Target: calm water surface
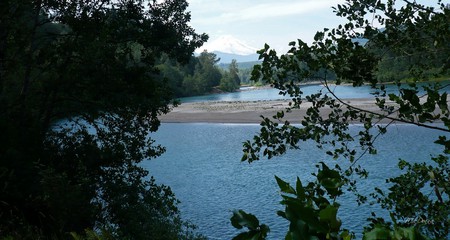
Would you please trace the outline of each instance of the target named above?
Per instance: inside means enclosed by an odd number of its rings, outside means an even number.
[[[287,222],[276,215],[276,211],[284,208],[278,203],[281,199],[274,177],[276,175],[293,184],[298,175],[304,184],[311,178],[311,173],[316,171],[315,164],[320,161],[328,162],[330,167],[335,165],[323,151],[317,150],[313,143],[305,142],[301,150],[291,151],[284,156],[275,159],[258,161],[251,164],[240,162],[242,154],[242,142],[251,138],[259,129],[259,125],[219,124],[163,124],[161,128],[153,137],[168,150],[162,157],[144,163],[144,165],[159,182],[170,186],[181,202],[180,207],[184,219],[188,219],[199,227],[198,231],[212,239],[230,239],[238,233],[231,225],[229,220],[234,209],[242,209],[256,215],[261,222],[271,226],[270,239],[283,239],[288,226]],[[437,132],[406,125],[395,125],[390,127],[387,134],[377,140],[378,155],[367,155],[360,161],[370,172],[369,179],[360,182],[360,191],[370,194],[375,186],[385,186],[385,179],[399,173],[396,165],[399,158],[412,161],[428,161],[431,153],[440,153],[443,148],[431,143],[438,137]],[[368,205],[358,207],[352,195],[347,195],[340,199],[341,207],[338,214],[344,224],[343,227],[355,230],[359,236],[366,219],[372,210],[380,215],[387,215],[382,210]],[[354,125],[351,130],[357,131],[360,126]]]
[[[215,94],[200,96],[188,97],[180,99],[183,102],[219,101],[249,101],[266,100],[289,99],[289,97],[279,95],[279,90],[272,88],[266,88],[250,90],[246,87],[243,91],[220,94]],[[373,97],[376,90],[367,85],[355,88],[347,85],[332,86],[331,89],[338,97],[345,99],[360,98],[369,98]],[[303,96],[314,94],[320,91],[325,94],[329,91],[321,85],[307,85],[299,87],[303,92]],[[397,85],[386,85],[386,94],[394,93],[398,94],[399,91]],[[419,83],[420,96],[425,93],[422,87],[429,84],[427,83]],[[441,86],[448,85],[450,81],[441,82]],[[448,91],[450,87],[447,86],[440,91]],[[405,83],[402,87],[409,87]]]

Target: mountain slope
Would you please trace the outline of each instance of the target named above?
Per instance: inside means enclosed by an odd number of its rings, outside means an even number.
[[[257,54],[246,55],[242,55],[227,53],[222,52],[218,51],[213,51],[213,53],[217,55],[218,59],[219,57],[220,59],[219,63],[223,64],[232,63],[230,62],[234,59],[239,63],[245,62],[249,62],[258,61],[258,59],[259,55]]]
[[[205,45],[200,48],[196,51],[198,53],[204,51],[202,50],[207,50],[208,52],[212,52],[216,51],[226,53],[240,55],[248,55],[255,54],[257,50],[256,48],[252,47],[237,39],[232,36],[228,35],[224,35],[217,38],[210,42],[205,43]]]
[[[252,47],[241,41],[229,35],[223,35],[212,41],[207,43],[196,51],[197,55],[198,54],[205,50],[209,52],[215,53],[220,59],[220,63],[230,63],[232,59],[236,59],[238,63],[239,62],[258,61],[258,54],[256,54],[257,48]]]

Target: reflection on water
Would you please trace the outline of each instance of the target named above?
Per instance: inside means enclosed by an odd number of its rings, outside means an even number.
[[[291,151],[280,158],[255,162],[251,164],[240,162],[242,151],[242,142],[252,138],[255,133],[259,131],[260,126],[240,124],[163,124],[161,128],[153,137],[168,150],[162,157],[143,163],[158,182],[169,185],[181,202],[180,208],[183,218],[190,220],[199,227],[199,231],[212,239],[231,239],[237,232],[231,225],[229,219],[234,209],[241,209],[254,214],[264,223],[270,226],[270,239],[283,239],[288,227],[287,222],[276,215],[276,211],[283,209],[279,203],[281,199],[274,177],[276,175],[285,180],[294,183],[298,175],[304,183],[312,178],[311,173],[316,171],[315,164],[320,161],[329,162],[332,167],[335,163],[324,151],[320,151],[311,143],[304,143],[301,150]],[[359,162],[370,172],[369,179],[360,181],[359,189],[368,195],[376,186],[381,187],[385,186],[385,179],[398,174],[396,165],[399,158],[414,161],[428,161],[431,153],[439,153],[443,149],[431,142],[437,138],[438,132],[407,125],[392,125],[388,132],[377,140],[378,155],[367,155]],[[371,212],[386,216],[386,212],[376,207],[366,205],[358,207],[352,195],[345,195],[339,201],[342,205],[338,213],[344,228],[356,230],[359,235]],[[358,131],[359,126],[354,125],[351,130]]]

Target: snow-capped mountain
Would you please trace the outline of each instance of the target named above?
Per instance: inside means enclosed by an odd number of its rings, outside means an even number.
[[[214,52],[214,51],[231,54],[241,55],[243,56],[248,55],[255,54],[258,49],[252,47],[237,39],[232,36],[228,35],[224,35],[217,38],[210,42],[205,43],[205,45],[198,49],[197,52],[199,53],[206,49],[209,52]]]
[[[237,62],[238,63],[251,62],[258,61],[259,55],[257,54],[245,55],[241,55],[226,53],[221,52],[217,51],[212,52],[215,54],[216,54],[217,58],[220,58],[219,64],[226,64],[231,63],[234,58]]]
[[[257,61],[259,55],[255,53],[258,49],[250,46],[232,36],[228,35],[224,35],[217,38],[210,42],[205,43],[202,47],[196,50],[196,54],[200,54],[202,51],[206,50],[209,52],[215,53],[220,60],[220,63],[230,63],[234,58],[238,62],[242,62]]]

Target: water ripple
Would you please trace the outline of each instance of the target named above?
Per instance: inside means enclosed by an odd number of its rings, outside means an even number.
[[[274,175],[294,184],[298,175],[304,184],[312,178],[311,173],[316,171],[315,164],[319,161],[330,161],[325,153],[316,149],[311,143],[306,143],[301,151],[291,151],[282,157],[272,160],[259,161],[251,164],[240,162],[242,151],[242,142],[253,137],[261,126],[255,125],[212,124],[163,124],[161,128],[153,137],[161,144],[167,147],[167,152],[160,158],[145,162],[144,165],[159,182],[171,186],[177,197],[181,201],[180,208],[184,219],[188,219],[199,227],[199,231],[211,239],[230,239],[239,232],[231,226],[230,219],[233,210],[242,209],[257,216],[261,222],[271,226],[270,239],[283,239],[288,227],[287,221],[276,215],[276,211],[284,208],[278,203],[281,199]],[[380,138],[376,144],[379,154],[366,156],[360,162],[370,171],[370,179],[359,181],[359,190],[368,193],[375,187],[385,187],[385,179],[399,173],[396,165],[399,158],[415,161],[427,161],[431,152],[439,153],[442,149],[434,144],[430,144],[437,134],[431,131],[405,125],[393,126],[388,133]],[[343,228],[354,229],[359,237],[363,227],[372,210],[383,217],[388,215],[378,207],[366,205],[357,207],[354,195],[346,194],[340,199],[341,207],[338,215],[343,221]]]

